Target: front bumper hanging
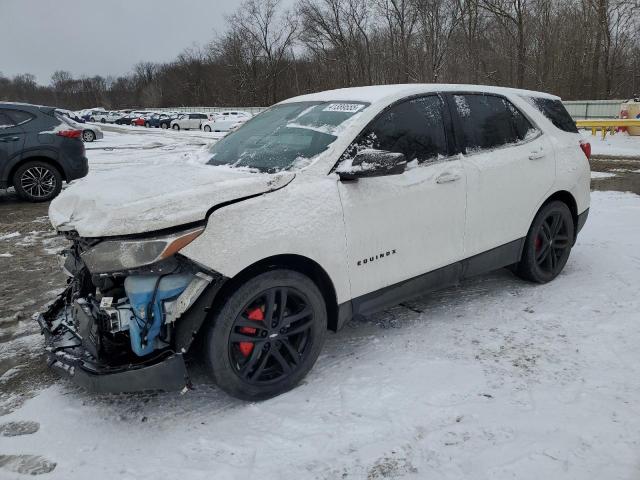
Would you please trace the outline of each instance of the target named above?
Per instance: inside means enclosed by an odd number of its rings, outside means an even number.
[[[180,390],[189,385],[188,374],[182,353],[165,351],[152,358],[147,358],[135,363],[126,363],[116,366],[107,365],[98,360],[92,328],[96,320],[90,304],[83,300],[76,300],[71,307],[65,304],[66,291],[42,313],[36,317],[45,338],[45,348],[49,366],[81,387],[97,393],[118,393],[160,390],[168,391]]]

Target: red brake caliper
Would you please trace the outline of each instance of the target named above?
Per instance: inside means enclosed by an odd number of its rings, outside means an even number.
[[[257,307],[248,311],[247,315],[250,320],[259,321],[264,321],[264,311],[259,307]],[[239,349],[243,356],[248,357],[251,353],[255,345],[251,342],[239,342]],[[256,329],[249,327],[240,327],[240,333],[252,335],[256,333]]]
[[[535,250],[538,251],[540,250],[542,245],[542,241],[540,236],[537,236],[535,240]]]

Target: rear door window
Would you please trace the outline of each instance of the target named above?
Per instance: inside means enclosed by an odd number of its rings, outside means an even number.
[[[531,103],[558,128],[566,132],[574,133],[578,133],[578,130],[574,120],[573,120],[560,100],[550,98],[534,97],[524,97]]]
[[[519,139],[516,133],[513,116],[503,98],[498,96],[477,94],[452,95],[459,120],[458,124],[460,128],[463,145],[467,153],[499,147],[506,144],[514,143]]]
[[[345,157],[352,158],[358,151],[369,148],[404,154],[407,161],[416,160],[420,163],[437,159],[440,156],[447,156],[449,152],[443,112],[443,101],[436,94],[404,101],[391,107],[385,111],[364,130],[360,137],[345,153]]]

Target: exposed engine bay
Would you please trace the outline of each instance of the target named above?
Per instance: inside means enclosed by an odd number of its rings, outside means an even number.
[[[134,248],[127,252],[127,240],[116,242],[97,239],[84,239],[72,234],[67,234],[74,244],[60,256],[63,269],[69,277],[66,289],[38,319],[46,340],[50,366],[67,375],[86,388],[102,392],[181,389],[189,383],[183,357],[206,315],[211,298],[224,280],[221,275],[204,271],[185,258],[174,254],[163,256],[150,251],[165,240],[154,239],[138,241]],[[118,270],[103,273],[109,263],[109,257],[116,259]],[[201,304],[193,308],[199,298]],[[147,265],[134,266],[150,261]],[[178,238],[186,238],[182,232]]]

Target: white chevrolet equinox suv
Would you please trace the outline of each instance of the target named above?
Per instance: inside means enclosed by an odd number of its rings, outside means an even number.
[[[553,280],[562,270],[589,211],[590,145],[584,143],[558,97],[531,91],[471,85],[413,84],[340,89],[292,98],[269,108],[211,147],[199,164],[174,166],[160,165],[93,175],[72,185],[50,204],[50,218],[55,228],[72,241],[62,258],[69,280],[66,290],[37,318],[45,335],[50,366],[87,388],[103,392],[184,388],[190,385],[184,355],[203,354],[214,381],[227,393],[245,399],[265,399],[291,389],[309,372],[319,355],[328,330],[337,331],[351,317],[368,314],[478,274],[506,267],[525,280],[542,283]]]

